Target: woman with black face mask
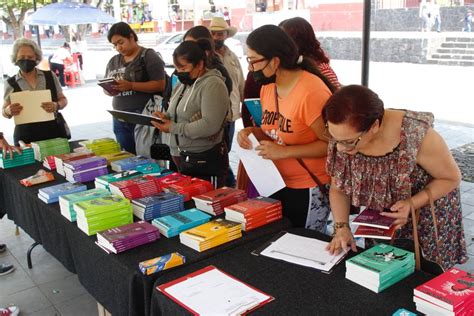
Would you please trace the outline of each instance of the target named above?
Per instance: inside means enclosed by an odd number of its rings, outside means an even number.
[[[282,201],[284,215],[290,219],[294,226],[310,228],[325,233],[326,223],[330,211],[327,196],[328,184],[330,180],[325,170],[328,143],[324,135],[324,125],[321,114],[322,108],[334,89],[327,79],[306,59],[300,55],[294,42],[282,29],[273,25],[265,25],[253,31],[247,38],[249,70],[257,84],[261,84],[260,96],[262,107],[262,120],[261,127],[249,127],[240,131],[237,139],[240,146],[247,149],[253,148],[248,136],[252,132],[260,141],[260,145],[255,148],[263,158],[273,160],[287,186],[271,196]]]
[[[197,42],[185,41],[178,46],[173,54],[173,58],[179,83],[174,87],[167,112],[155,112],[154,115],[160,118],[163,122],[152,124],[163,132],[163,141],[170,146],[171,155],[180,172],[189,175],[215,181],[215,187],[224,186],[228,165],[228,153],[223,137],[224,133],[223,129],[230,101],[223,77],[217,69],[207,69],[207,55]]]
[[[3,116],[9,119],[25,111],[28,111],[29,104],[10,103],[10,95],[13,93],[28,90],[51,90],[51,101],[42,103],[43,110],[49,113],[56,113],[67,105],[68,101],[64,95],[58,79],[55,74],[50,71],[43,71],[36,68],[36,66],[42,59],[42,53],[39,47],[34,41],[23,38],[15,41],[11,58],[12,62],[18,66],[20,70],[16,75],[11,77],[5,82],[4,103],[2,110]],[[20,141],[26,143],[59,137],[66,137],[63,127],[59,126],[56,119],[48,121],[22,124],[15,126],[14,135],[14,143],[18,146]]]

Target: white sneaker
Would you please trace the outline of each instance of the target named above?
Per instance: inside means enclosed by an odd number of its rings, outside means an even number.
[[[15,306],[11,306],[4,308],[0,308],[0,316],[18,316],[20,312],[20,311],[19,307]]]

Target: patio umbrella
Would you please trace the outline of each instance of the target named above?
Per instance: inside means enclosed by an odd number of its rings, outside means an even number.
[[[59,3],[55,3],[42,7],[32,14],[26,19],[26,22],[31,25],[73,25],[78,24],[101,23],[108,23],[112,24],[117,22],[115,18],[95,7],[84,3],[66,1]]]

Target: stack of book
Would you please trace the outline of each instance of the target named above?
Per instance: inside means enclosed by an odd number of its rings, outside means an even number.
[[[198,195],[192,198],[194,201],[197,208],[212,215],[219,215],[223,213],[225,207],[247,200],[247,195],[245,191],[233,188],[223,187],[216,190],[210,191],[204,194]]]
[[[457,268],[452,268],[431,280],[415,288],[414,293],[414,300],[418,311],[427,315],[471,316],[474,315],[474,275]]]
[[[166,189],[166,191],[184,195],[184,202],[191,200],[193,196],[199,195],[205,193],[214,189],[211,183],[208,181],[197,178],[193,178],[189,181],[184,181],[178,182],[174,184],[169,185]]]
[[[160,236],[158,229],[152,225],[144,221],[138,221],[140,222],[133,223],[99,232],[97,234],[97,244],[107,252],[111,252],[116,254],[157,240]]]
[[[127,180],[139,177],[143,176],[142,175],[141,173],[134,170],[129,170],[131,171],[127,171],[116,173],[104,175],[96,178],[94,183],[96,188],[101,188],[106,189],[110,192],[110,183]]]
[[[184,209],[184,198],[182,195],[169,192],[162,192],[156,195],[154,195],[132,200],[132,204],[134,215],[141,219],[141,220],[150,221],[156,218],[185,210]]]
[[[175,172],[174,173],[168,174],[161,177],[159,177],[160,187],[164,190],[170,186],[170,185],[182,183],[187,183],[191,182],[192,177]]]
[[[158,228],[161,234],[169,238],[179,235],[180,233],[208,222],[211,218],[211,216],[195,208],[187,210],[177,213],[157,218],[152,221],[152,224]]]
[[[133,222],[133,211],[129,200],[123,197],[115,195],[111,195],[87,201],[75,203],[73,208],[76,211],[77,227],[90,236],[95,234],[100,231],[129,224]]]
[[[346,278],[373,291],[373,292],[378,293],[398,282],[414,272],[415,264],[414,253],[389,245],[383,244],[379,244],[375,246],[346,261]]]
[[[282,205],[280,201],[266,197],[256,197],[258,198],[248,200],[229,206],[225,208],[225,218],[228,220],[237,222],[242,224],[243,231],[249,231],[280,219],[282,218]]]
[[[197,251],[201,252],[228,242],[242,237],[241,224],[222,219],[217,219],[183,232],[179,234],[181,243]]]
[[[54,156],[55,164],[57,173],[63,176],[65,176],[65,174],[63,164],[71,161],[78,160],[86,158],[95,156],[95,154],[88,152],[73,152],[71,153],[63,154]]]
[[[55,156],[46,156],[43,161],[43,166],[49,170],[55,170],[56,168],[54,157]]]
[[[63,195],[75,193],[84,191],[88,190],[86,186],[81,184],[75,184],[66,182],[61,184],[51,186],[40,189],[38,193],[38,198],[48,204],[54,203],[59,201],[59,197]]]
[[[0,168],[6,169],[26,165],[33,164],[35,163],[35,159],[33,149],[30,147],[24,147],[22,148],[22,152],[23,153],[19,154],[15,152],[14,151],[13,156],[11,159],[9,154],[8,152],[4,158],[2,151],[0,151]]]
[[[67,153],[71,152],[68,140],[65,138],[55,138],[53,139],[45,140],[31,143],[34,152],[35,160],[42,162],[46,156],[53,156]]]
[[[127,158],[133,157],[134,156],[133,154],[126,151],[122,151],[118,152],[106,154],[102,154],[101,157],[105,158],[107,160],[107,164],[110,165],[111,165],[111,163],[115,161],[120,160]]]
[[[107,163],[106,159],[98,156],[94,156],[87,158],[65,162],[63,165],[66,180],[72,183],[79,182],[86,182],[93,181],[96,177],[108,174]]]
[[[117,172],[129,170],[133,170],[142,165],[147,165],[155,162],[153,161],[155,160],[141,156],[134,156],[132,157],[126,158],[121,160],[117,160],[111,163],[111,166],[112,170]]]
[[[110,138],[100,138],[102,139],[88,140],[79,142],[80,145],[87,148],[90,151],[99,156],[101,155],[108,154],[116,153],[121,151],[120,144],[115,141],[114,139]]]
[[[109,196],[110,192],[104,189],[92,189],[90,190],[84,191],[76,193],[64,195],[59,197],[59,202],[61,213],[67,219],[72,222],[76,221],[76,213],[74,209],[74,204],[85,201],[96,199],[102,197]]]
[[[156,195],[161,192],[161,189],[157,178],[146,175],[142,175],[144,176],[133,178],[128,180],[113,182],[109,186],[112,193],[120,195],[125,197],[130,200],[144,197],[149,196]]]
[[[157,175],[161,175],[161,174],[164,169],[165,168],[161,168],[159,164],[155,163],[148,163],[146,164],[140,165],[135,168],[134,169],[144,174]]]
[[[358,226],[354,234],[354,238],[371,238],[378,239],[391,240],[395,233],[395,229],[396,225],[392,225],[395,219],[385,216],[379,214],[381,213],[377,210],[367,208],[354,218],[352,223]]]

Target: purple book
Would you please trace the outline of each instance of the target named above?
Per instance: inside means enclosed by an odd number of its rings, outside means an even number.
[[[106,230],[101,232],[97,234],[98,241],[101,243],[108,243],[112,244],[118,241],[125,241],[159,231],[156,227],[148,223],[143,221],[138,222]]]
[[[75,172],[82,171],[102,166],[106,166],[107,165],[107,161],[106,159],[102,157],[94,156],[95,157],[90,157],[83,159],[72,161],[65,163],[64,162],[64,167],[72,170]]]
[[[117,246],[115,245],[116,244],[112,245],[117,251],[117,252],[121,252],[130,249],[132,249],[141,245],[153,242],[159,239],[158,237],[153,237],[155,238],[143,238],[137,239],[132,243],[131,243],[124,245]]]
[[[129,245],[130,244],[134,244],[134,243],[143,239],[155,240],[160,238],[159,231],[156,232],[156,233],[150,233],[145,235],[141,235],[136,237],[131,237],[130,239],[122,240],[117,240],[113,242],[109,243],[111,244],[115,247],[124,247]]]
[[[97,177],[108,174],[108,170],[106,165],[102,168],[96,169],[89,171],[84,172],[74,175],[73,177],[76,182],[82,182],[80,183],[92,181]]]
[[[380,211],[372,209],[365,209],[353,220],[353,224],[373,227],[385,229],[389,229],[395,220],[395,219],[388,217],[380,215]],[[390,210],[386,209],[385,212],[390,212]]]

